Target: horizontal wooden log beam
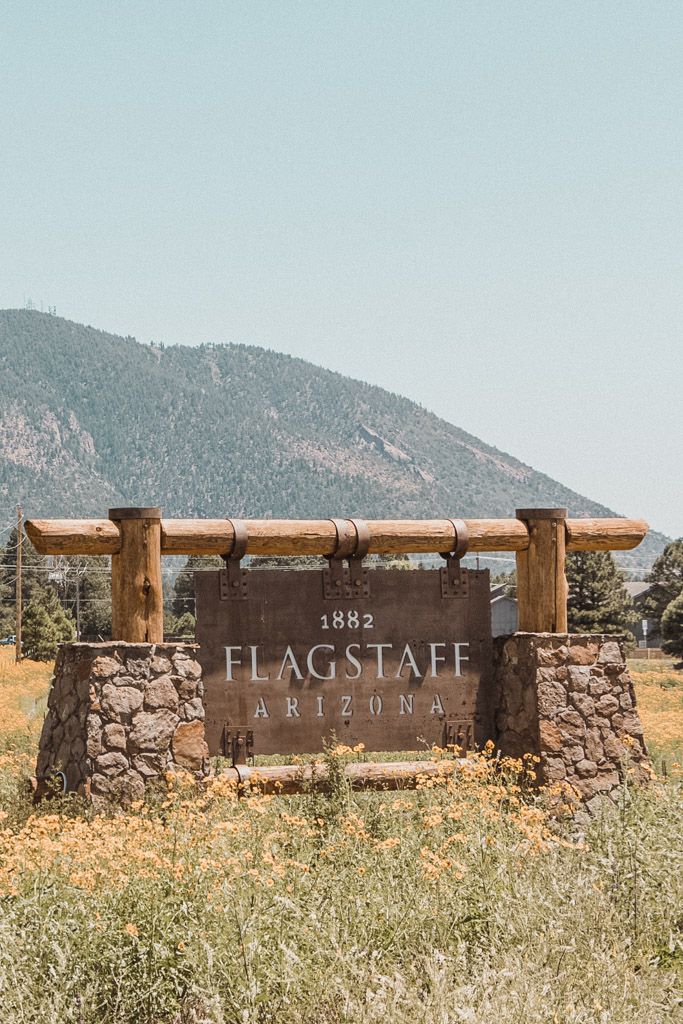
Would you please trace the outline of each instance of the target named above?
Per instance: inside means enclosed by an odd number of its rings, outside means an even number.
[[[120,552],[121,537],[118,525],[109,519],[78,520],[35,519],[26,521],[27,535],[39,553],[58,555],[112,555]],[[256,555],[328,555],[333,552],[336,534],[331,520],[274,520],[247,520],[248,540],[247,554]],[[432,553],[448,550],[453,540],[453,528],[448,520],[367,520],[370,536],[370,553]],[[161,519],[161,553],[165,555],[221,555],[230,552],[233,542],[233,531],[227,519],[187,520]],[[643,520],[614,518],[610,519],[566,519],[567,550],[631,550],[643,540],[648,528]],[[525,551],[530,543],[525,522],[516,519],[465,519],[470,535],[469,552]]]
[[[421,781],[434,776],[445,778],[458,768],[462,761],[419,761],[350,763],[345,766],[344,773],[352,788],[381,790],[414,789]],[[242,765],[224,769],[223,774],[238,785],[272,794],[298,794],[314,790],[326,791],[329,787],[329,770],[326,764],[314,766],[282,766],[250,767]]]
[[[329,555],[333,553],[336,541],[336,529],[330,520],[273,520],[246,520],[248,535],[247,553],[260,556],[273,555]],[[454,539],[454,528],[448,520],[367,520],[370,537],[369,553],[430,553],[448,550]],[[162,520],[162,553],[167,554],[224,554],[230,551],[233,541],[233,531],[227,520]],[[514,520],[465,520],[470,534],[469,551],[519,550],[528,544],[528,535],[524,524]]]
[[[108,519],[81,520],[77,519],[37,519],[26,521],[25,526],[27,535],[38,552],[44,555],[74,555],[78,554],[97,555],[113,555],[119,552],[121,544],[121,536],[117,525]]]
[[[648,525],[645,520],[620,518],[602,518],[570,519],[566,520],[567,540],[566,547],[568,551],[586,551],[631,550],[640,544],[648,532]]]

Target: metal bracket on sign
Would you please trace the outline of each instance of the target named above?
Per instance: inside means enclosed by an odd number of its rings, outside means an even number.
[[[344,599],[356,599],[370,596],[370,588],[367,568],[363,567],[362,562],[368,550],[370,538],[367,524],[361,519],[332,519],[337,535],[336,546],[332,555],[328,557],[328,565],[323,571],[323,595],[325,600]],[[343,563],[348,559],[348,566]]]
[[[456,746],[462,751],[474,749],[474,721],[471,719],[447,718],[444,724],[443,743],[443,747]]]
[[[441,557],[446,560],[446,565],[440,569],[441,587],[441,598],[467,598],[469,594],[469,580],[467,571],[461,568],[460,560],[467,550],[469,541],[469,535],[467,525],[461,520],[449,520],[454,529],[454,538],[452,551],[441,553]]]
[[[234,535],[233,545],[230,553],[222,556],[225,564],[225,569],[221,570],[219,576],[220,600],[246,599],[247,595],[247,571],[241,568],[241,560],[246,551],[248,538],[246,524],[240,519],[229,519],[228,521],[232,527]]]
[[[233,765],[245,765],[248,758],[253,757],[253,730],[242,727],[236,727],[226,724],[221,735],[221,749],[224,757],[231,759]]]

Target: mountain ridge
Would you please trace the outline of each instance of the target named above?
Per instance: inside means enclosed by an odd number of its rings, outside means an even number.
[[[159,504],[168,516],[319,517],[357,514],[368,518],[483,517],[511,516],[519,506],[566,505],[573,516],[607,516],[616,514],[401,396],[285,354],[245,345],[152,346],[34,310],[0,310],[0,505],[22,501],[32,516],[101,516],[109,506]],[[650,561],[666,539],[653,533],[633,555],[635,562]]]

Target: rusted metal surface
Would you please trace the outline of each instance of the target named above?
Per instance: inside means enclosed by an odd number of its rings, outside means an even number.
[[[158,507],[124,507],[122,508],[111,508],[108,513],[109,519],[113,521],[119,521],[125,519],[161,519],[161,509]]]
[[[324,570],[246,570],[246,597],[241,600],[221,599],[220,573],[196,573],[197,631],[205,688],[207,738],[211,754],[224,754],[226,734],[252,732],[254,754],[318,752],[332,733],[350,747],[362,742],[367,750],[414,750],[464,737],[468,745],[484,743],[491,735],[492,678],[489,573],[484,571],[459,570],[467,588],[467,596],[443,596],[440,570],[369,570],[369,597],[325,599]]]
[[[520,520],[525,521],[536,519],[566,519],[568,514],[568,509],[563,507],[556,508],[534,508],[516,509],[516,518]]]
[[[225,568],[221,573],[219,579],[220,594],[221,600],[244,600],[247,595],[247,578],[246,573],[241,566],[241,561],[247,549],[248,537],[247,529],[243,520],[235,519],[227,519],[233,532],[233,543],[230,552],[224,555]]]
[[[447,552],[442,552],[442,556],[446,561],[445,567],[441,568],[441,594],[442,598],[453,597],[468,598],[468,591],[469,577],[461,568],[460,559],[467,552],[469,541],[469,532],[466,524],[461,520],[449,520],[454,527],[454,537],[451,550]]]
[[[335,549],[328,559],[328,565],[323,574],[323,595],[325,600],[366,598],[370,596],[368,570],[361,564],[368,551],[370,535],[366,522],[358,519],[332,519],[336,532],[337,539]]]

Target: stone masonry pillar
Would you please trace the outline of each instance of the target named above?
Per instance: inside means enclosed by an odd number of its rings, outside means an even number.
[[[639,779],[647,778],[647,755],[633,687],[625,661],[622,638],[616,636],[537,633],[517,633],[493,642],[497,692],[497,744],[502,753],[515,757],[530,753],[540,755],[541,782],[569,782],[589,805],[618,787],[626,770],[631,768]]]
[[[62,772],[66,790],[81,793],[100,806],[109,802],[125,805],[144,796],[147,784],[163,778],[168,771],[183,769],[201,778],[208,772],[208,750],[204,737],[203,685],[199,663],[195,660],[195,645],[110,642],[97,644],[75,643],[60,647],[48,700],[48,711],[41,735],[37,767],[38,794],[44,791],[56,772]]]

